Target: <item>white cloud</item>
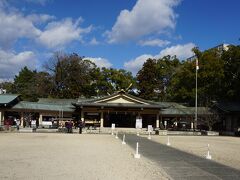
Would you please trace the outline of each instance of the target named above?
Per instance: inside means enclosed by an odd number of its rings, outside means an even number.
[[[170,41],[158,39],[152,39],[150,40],[140,40],[139,43],[141,46],[155,46],[162,47],[170,44]]]
[[[163,33],[167,28],[173,29],[175,26],[176,15],[172,7],[179,5],[180,0],[138,0],[137,2],[131,11],[125,9],[121,11],[114,25],[111,30],[106,32],[108,39],[109,43],[114,43],[137,39],[144,36],[149,35],[153,33]]]
[[[151,59],[155,57],[149,54],[144,54],[140,56],[139,56],[136,58],[124,63],[124,68],[127,70],[132,72],[134,76],[138,71],[139,71],[144,63],[147,59],[151,58]]]
[[[1,36],[0,37],[0,46],[5,49],[7,49],[11,47],[18,38],[33,38],[39,35],[40,35],[41,31],[37,28],[34,25],[32,21],[24,17],[21,13],[15,12],[9,12],[11,13],[4,12],[0,7],[0,32]]]
[[[49,0],[24,0],[27,2],[35,3],[36,4],[45,5],[47,1],[51,1]]]
[[[100,42],[96,40],[95,36],[94,38],[92,38],[89,44],[92,45],[96,45],[100,44]]]
[[[193,56],[192,48],[195,47],[195,44],[191,43],[186,43],[188,44],[181,45],[177,45],[165,48],[166,49],[161,50],[159,54],[155,55],[146,54],[139,56],[134,59],[131,60],[124,63],[124,68],[129,71],[130,71],[135,75],[142,67],[142,66],[147,59],[152,58],[157,59],[162,57],[168,55],[174,56],[175,55],[181,60],[183,60],[189,57]]]
[[[40,24],[45,23],[47,22],[55,19],[55,16],[53,16],[46,14],[31,14],[25,17],[33,23],[35,23]]]
[[[75,40],[81,41],[82,40],[82,36],[84,33],[88,33],[91,31],[92,27],[90,26],[86,28],[83,28],[79,27],[79,25],[82,20],[81,18],[80,18],[74,22],[71,18],[68,18],[61,21],[56,21],[48,23],[48,24],[43,32],[42,32],[37,41],[46,46],[49,48],[53,48],[60,47],[64,46],[71,42]]]
[[[26,39],[33,40],[43,45],[47,48],[54,48],[63,47],[71,42],[76,40],[82,42],[83,34],[91,32],[92,27],[90,26],[86,28],[81,28],[80,23],[84,20],[81,18],[76,19],[78,20],[74,20],[70,18],[66,18],[58,21],[55,21],[56,17],[46,14],[31,14],[25,15],[17,10],[19,9],[12,8],[9,4],[5,3],[0,3],[0,47],[5,50],[9,49],[13,47],[14,43],[21,39]]]
[[[36,67],[36,63],[37,61],[34,52],[30,51],[26,51],[19,53],[12,52],[1,50],[0,51],[0,79],[12,79],[20,70],[22,68],[25,66],[27,66],[32,69],[33,69]]]
[[[192,43],[188,43],[188,44],[181,45],[177,45],[165,48],[159,53],[160,54],[155,57],[158,58],[168,55],[174,56],[175,55],[181,60],[183,60],[189,57],[193,56],[192,47],[193,49],[196,45]]]
[[[98,67],[102,68],[103,67],[110,68],[112,65],[107,59],[99,57],[96,58],[92,57],[87,57],[83,59],[89,60],[95,63]]]

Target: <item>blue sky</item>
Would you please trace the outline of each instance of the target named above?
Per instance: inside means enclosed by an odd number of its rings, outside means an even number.
[[[173,55],[177,55],[180,59],[184,59],[192,55],[191,49],[196,45],[202,50],[215,46],[221,43],[234,44],[239,44],[240,33],[240,26],[239,22],[240,14],[240,1],[234,0],[100,0],[0,0],[0,80],[7,80],[12,79],[22,67],[26,65],[33,69],[41,69],[43,63],[49,59],[55,51],[62,51],[66,53],[77,53],[95,62],[100,67],[104,67],[123,68],[130,71],[134,74],[139,70],[147,58],[158,58],[168,54]]]

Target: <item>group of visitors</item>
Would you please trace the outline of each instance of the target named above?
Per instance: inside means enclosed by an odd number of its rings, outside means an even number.
[[[80,120],[78,121],[76,121],[78,122],[74,124],[72,120],[68,121],[66,121],[65,124],[65,128],[67,129],[67,133],[72,133],[73,131],[73,129],[74,125],[76,129],[78,126],[79,130],[79,134],[82,134],[82,130],[84,127],[84,122]]]

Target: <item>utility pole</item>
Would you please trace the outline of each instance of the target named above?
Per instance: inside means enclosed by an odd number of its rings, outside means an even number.
[[[196,85],[195,100],[195,115],[194,128],[196,131],[197,127],[197,120],[198,116],[197,115],[198,112],[197,109],[198,111],[197,106],[197,86],[198,88],[197,83],[197,76],[199,67],[198,64],[198,58],[196,58]]]

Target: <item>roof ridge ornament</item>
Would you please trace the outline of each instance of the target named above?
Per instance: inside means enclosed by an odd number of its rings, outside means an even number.
[[[122,89],[118,91],[118,93],[122,93],[126,94],[126,91],[123,89]]]

